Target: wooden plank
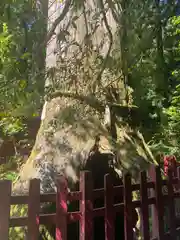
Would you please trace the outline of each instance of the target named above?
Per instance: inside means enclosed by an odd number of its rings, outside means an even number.
[[[80,202],[80,209],[82,216],[80,223],[80,240],[93,240],[93,203],[92,199],[93,195],[92,196],[93,188],[92,177],[91,172],[87,171],[83,171],[85,172],[81,172],[80,179],[80,190],[82,193],[82,198]]]
[[[135,191],[140,190],[140,186],[141,188],[140,184],[133,184],[132,187],[132,191]],[[153,188],[154,190],[154,182],[147,182],[147,187],[149,188]]]
[[[0,239],[7,240],[10,238],[8,236],[9,232],[9,227],[10,209],[11,191],[11,181],[7,180],[2,180],[4,181],[0,181],[0,193],[1,191],[0,200]]]
[[[43,203],[49,202],[54,203],[56,202],[56,193],[43,193],[45,194],[41,194],[40,197],[40,202]]]
[[[154,171],[154,175],[153,173],[155,184],[155,195],[156,201],[154,215],[155,221],[157,225],[158,230],[157,235],[158,240],[164,240],[164,208],[164,204],[162,190],[162,183],[161,172],[159,167],[154,167],[153,166],[152,171]]]
[[[132,214],[132,207],[133,209],[132,202],[132,191],[131,176],[129,174],[125,174],[127,175],[124,175],[124,224],[125,240],[132,240],[133,238],[133,231]]]
[[[152,221],[151,232],[151,236],[152,238],[156,238],[158,234],[157,220],[156,213],[156,205],[155,190],[155,186],[154,184],[154,188],[149,189],[149,193],[148,194],[149,198],[154,199],[154,203],[152,205],[151,203],[150,210],[150,214]],[[151,164],[147,173],[148,173],[148,178],[155,183],[155,178],[156,180],[155,173],[154,164]]]
[[[105,207],[100,207],[102,208],[94,208],[92,213],[92,217],[95,218],[96,217],[100,217],[105,216]]]
[[[169,212],[170,228],[170,238],[172,239],[176,239],[176,224],[175,209],[174,194],[172,179],[173,180],[172,172],[170,171],[168,171],[168,180],[167,184],[168,192],[168,204]]]
[[[117,203],[119,204],[114,204],[113,206],[115,213],[122,212],[123,212],[124,208],[124,203]]]
[[[22,195],[24,196],[18,195],[14,196],[11,196],[11,205],[26,204],[28,204],[28,200],[29,196],[27,195]]]
[[[141,201],[139,200],[134,200],[133,203],[132,202],[134,208],[140,208],[141,206]],[[156,201],[157,200],[153,197],[149,197],[148,200],[148,205],[155,205]]]
[[[174,193],[174,197],[176,197],[175,201],[174,199],[175,203],[175,207],[176,221],[178,226],[180,223],[180,168],[178,165],[177,170],[177,176],[178,182],[175,186],[177,187],[175,188],[176,192]]]
[[[22,195],[24,196],[18,195],[16,196],[11,196],[11,205],[24,204],[28,204],[28,197],[30,196],[26,195]],[[56,202],[56,193],[44,193],[46,194],[41,194],[40,197],[40,202],[43,203],[49,202],[54,203]],[[71,201],[79,200],[81,197],[81,192],[77,192],[79,191],[75,192],[72,192],[68,193],[68,200]],[[104,190],[103,188],[103,192],[102,193],[100,188],[100,193],[98,189],[97,188],[96,193],[98,195],[99,195],[103,196]]]
[[[40,197],[40,201],[43,202],[49,202],[53,203],[51,202],[56,202],[56,193],[50,193],[46,194],[42,194]],[[81,196],[81,192],[77,191],[73,192],[69,192],[67,196],[67,200],[69,201],[73,201],[80,200]]]
[[[28,207],[28,219],[27,228],[28,226],[27,233],[27,240],[38,240],[39,236],[39,221],[40,203],[40,180],[38,179],[32,179],[30,182],[29,192]]]
[[[105,240],[114,240],[115,238],[115,232],[114,223],[115,217],[113,205],[114,201],[114,197],[113,186],[112,182],[111,177],[108,173],[104,178],[104,184],[105,194],[104,198],[105,200]]]
[[[149,208],[148,203],[147,180],[146,172],[144,171],[142,171],[140,177],[140,192],[141,204],[142,220],[142,225],[143,239],[146,240],[150,240],[149,225]]]
[[[41,214],[40,217],[40,224],[47,225],[55,225],[56,223],[56,213],[53,213],[49,214]],[[75,222],[80,220],[81,218],[81,213],[79,212],[68,212],[67,215],[67,223]]]
[[[114,186],[114,195],[116,196],[122,193],[120,192],[123,191],[123,185],[119,185],[121,186]],[[140,190],[140,184],[132,184],[132,191],[136,191]],[[154,182],[147,182],[147,187],[149,188],[153,188],[154,190]]]
[[[180,180],[180,166],[178,166],[177,169],[177,179]],[[178,182],[179,182],[179,181],[178,180]]]
[[[180,166],[178,167],[177,168],[177,176],[178,182],[176,186],[177,188],[178,193],[180,190]]]
[[[30,196],[26,195],[22,195],[24,196],[18,195],[16,196],[12,196],[11,199],[11,205],[22,204],[28,204],[28,197]],[[40,202],[43,203],[49,202],[54,203],[56,202],[56,193],[44,193],[46,194],[41,194],[40,197]],[[68,200],[71,201],[79,200],[81,197],[81,192],[77,191],[78,192],[72,192],[68,193]],[[97,191],[97,195],[102,195],[103,197],[104,190],[103,188],[103,192],[102,193],[100,188],[100,193],[98,189],[97,188],[96,193]]]
[[[9,223],[9,227],[23,227],[27,226],[28,222],[28,218],[26,217],[14,217],[10,219]]]
[[[64,177],[60,177],[58,180],[57,185],[57,191],[56,208],[56,240],[66,240],[67,238],[67,199],[68,193],[67,182],[65,178]]]
[[[92,192],[93,196],[93,200],[96,200],[98,198],[103,198],[104,196],[104,188],[100,188],[102,189],[93,189],[93,194]]]
[[[56,225],[56,213],[52,213],[50,214],[41,214],[40,217],[40,224],[49,226]]]

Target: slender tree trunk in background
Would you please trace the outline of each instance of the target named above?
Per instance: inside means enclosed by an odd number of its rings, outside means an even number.
[[[128,60],[127,62],[128,46],[127,30],[128,24],[127,25],[128,21],[127,23],[128,17],[127,19],[128,4],[128,0],[123,0],[121,3],[121,15],[120,19],[121,23],[120,35],[121,39],[120,37],[121,44],[120,42],[121,49],[121,53],[122,71],[124,80],[126,95],[126,104],[129,105],[129,101],[128,86]]]
[[[163,36],[162,29],[161,13],[160,8],[160,2],[159,0],[155,0],[156,14],[156,38],[157,56],[156,60],[157,68],[157,72],[158,78],[157,76],[158,81],[157,86],[157,91],[163,98],[168,99],[167,92],[168,91],[167,87],[168,85],[166,81],[167,81],[167,74],[165,61],[164,56]]]
[[[45,40],[47,34],[47,30],[48,18],[47,19],[48,13],[48,0],[40,0],[41,12],[42,10],[43,16],[43,20],[44,26],[41,31],[39,35],[40,35],[40,37],[37,51],[37,63],[39,70],[40,74],[38,74],[37,78],[39,79],[37,80],[38,84],[39,91],[43,96],[44,92],[44,88],[43,87],[41,87],[45,85],[45,81],[44,70],[46,67],[46,48],[44,48],[40,47],[44,41],[44,38]],[[42,90],[43,88],[43,92]]]

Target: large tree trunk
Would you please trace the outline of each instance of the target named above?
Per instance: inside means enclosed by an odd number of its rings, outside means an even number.
[[[42,179],[42,192],[54,189],[54,179],[57,173],[65,174],[70,182],[76,182],[78,179],[78,175],[79,169],[82,165],[84,159],[86,158],[94,144],[95,136],[105,130],[97,116],[90,120],[91,114],[87,114],[86,104],[77,117],[73,117],[66,124],[66,119],[62,119],[68,117],[68,111],[70,115],[73,107],[75,110],[79,104],[79,100],[73,100],[61,97],[56,97],[51,100],[46,101],[43,107],[41,125],[37,135],[36,141],[31,154],[27,162],[22,167],[18,178],[14,186],[14,192],[26,192],[28,188],[28,181],[32,178],[36,177]],[[54,34],[48,35],[47,43],[46,68],[50,71],[57,66],[58,54],[58,39],[61,28],[66,28],[71,15],[71,11],[69,8],[62,22],[54,28]],[[56,20],[63,12],[60,1],[49,1],[48,16],[49,16],[48,29],[48,34],[50,34]],[[69,32],[76,38],[74,38],[80,45],[84,45],[83,41],[88,33],[86,28],[88,28],[90,23],[84,24],[85,16],[84,16],[78,18],[77,29],[70,28]],[[109,39],[104,36],[103,25],[93,37],[94,46],[100,46],[102,39]],[[95,11],[95,5],[93,1],[89,1],[86,7]],[[53,85],[52,79],[48,78],[44,87],[48,87]],[[108,45],[104,43],[102,54],[106,55],[108,49]],[[70,57],[77,48],[73,47],[69,49],[68,57]],[[109,11],[107,14],[112,27],[112,17]],[[64,3],[68,5],[68,0]],[[68,40],[70,43],[73,38]],[[103,112],[103,105],[102,107],[102,114]]]
[[[118,156],[112,164],[118,173],[120,168],[131,171],[136,178],[139,170],[145,169],[154,159],[152,155],[144,141],[143,137],[130,129],[116,125],[117,133],[114,134],[114,126],[112,139],[108,130],[113,128],[108,120],[109,129],[104,125],[103,120],[104,113],[107,100],[107,91],[103,87],[107,85],[113,85],[116,78],[116,89],[120,89],[121,93],[121,98],[117,104],[121,104],[126,98],[126,93],[124,84],[121,78],[111,72],[105,71],[105,66],[110,59],[112,48],[115,48],[113,38],[116,32],[116,22],[109,9],[106,13],[101,1],[98,7],[92,0],[86,1],[86,5],[80,6],[75,15],[70,7],[71,0],[66,0],[62,11],[59,1],[50,0],[49,3],[49,29],[46,40],[47,46],[46,67],[51,78],[48,78],[45,85],[46,88],[56,88],[56,84],[54,76],[54,70],[59,67],[59,59],[65,55],[65,68],[69,70],[77,70],[73,77],[78,77],[78,85],[73,86],[69,92],[66,88],[70,79],[63,78],[60,74],[59,86],[60,92],[51,93],[44,104],[41,119],[41,125],[37,135],[36,141],[31,154],[27,162],[22,167],[17,180],[14,184],[14,193],[27,193],[29,180],[33,178],[41,178],[41,191],[44,192],[55,190],[55,181],[58,174],[66,176],[68,180],[69,186],[72,189],[78,181],[80,169],[84,168],[86,164],[84,163],[92,149],[97,144],[100,151],[109,153],[114,148]],[[93,67],[94,61],[93,56],[98,53],[104,60],[99,71],[94,77],[95,68],[91,73],[89,65]],[[80,69],[76,68],[76,62],[73,66],[73,59],[77,60],[79,45],[81,48],[80,54],[84,53],[87,58],[79,59],[82,65]],[[80,71],[85,68],[88,63],[88,72],[82,76]],[[66,49],[67,45],[73,40],[77,43]],[[101,135],[100,141],[96,142],[97,135]],[[63,36],[65,29],[71,33]],[[99,19],[98,23],[93,23],[95,17]],[[20,239],[16,235],[12,235],[12,239]],[[90,37],[90,33],[95,29],[94,35]],[[76,20],[76,26],[72,23],[72,19]],[[116,135],[116,143],[110,140],[114,140],[114,135]],[[68,43],[61,40],[65,37]],[[59,51],[60,47],[65,49]],[[60,70],[64,71],[62,65]],[[16,214],[17,209],[12,212]],[[104,71],[107,75],[104,77]],[[72,64],[68,65],[70,61]],[[88,83],[88,76],[90,80]]]
[[[36,141],[31,154],[29,158],[22,168],[20,172],[18,180],[13,187],[15,191],[21,190],[20,191],[26,192],[28,187],[27,182],[32,178],[40,178],[42,181],[42,192],[51,191],[54,187],[54,179],[56,178],[56,174],[58,173],[66,175],[70,182],[77,182],[78,178],[78,174],[79,170],[83,163],[83,161],[89,153],[95,142],[94,141],[93,136],[96,136],[98,129],[96,128],[91,130],[89,134],[84,131],[87,131],[79,126],[78,131],[80,131],[83,136],[83,138],[76,136],[77,130],[76,127],[70,126],[59,125],[58,127],[53,125],[54,118],[56,114],[56,111],[66,111],[67,107],[65,99],[58,98],[53,100],[49,102],[44,105],[45,115],[41,122],[41,125],[36,138]]]
[[[55,187],[54,182],[57,173],[66,175],[70,183],[75,183],[78,179],[78,173],[95,142],[95,137],[99,134],[103,136],[101,145],[105,146],[106,151],[110,151],[109,139],[110,135],[101,120],[103,118],[105,107],[103,104],[107,99],[105,89],[102,95],[98,95],[98,90],[102,91],[104,84],[112,84],[114,78],[116,79],[117,75],[113,76],[112,72],[108,73],[108,70],[105,72],[105,65],[108,61],[113,49],[117,48],[113,40],[119,30],[115,13],[109,9],[106,12],[102,0],[97,4],[92,0],[86,1],[84,5],[77,7],[76,12],[71,4],[71,0],[66,0],[63,7],[60,1],[49,0],[48,14],[49,18],[47,40],[46,38],[47,47],[46,66],[49,76],[46,81],[45,87],[55,88],[55,76],[61,79],[59,87],[63,91],[51,94],[51,98],[45,102],[42,113],[41,125],[31,155],[20,171],[19,177],[14,185],[14,192],[26,192],[29,180],[36,177],[42,179],[42,192],[48,191]],[[150,158],[150,162],[155,161],[150,153],[145,150],[143,138],[136,136],[134,142],[130,139],[133,138],[132,130],[128,131],[131,136],[129,137],[125,131],[118,127],[117,136],[117,144],[112,143],[113,147],[122,148],[117,151],[125,168],[132,169],[137,173],[142,164],[145,168],[149,163],[148,158]],[[78,78],[78,90],[75,82],[75,90],[67,91],[69,78],[66,87],[66,76],[62,79],[62,75],[54,74],[53,71],[59,67],[59,59],[65,58],[65,68],[73,70],[77,63],[68,65],[70,61],[77,60],[77,55],[82,53],[87,54],[87,58],[81,58],[81,68],[75,68]],[[94,77],[93,73],[88,72],[88,76],[78,72],[88,64],[93,65],[93,56],[97,52],[105,59],[101,65],[102,69]],[[125,86],[127,83],[119,79],[115,88],[121,88],[121,95],[120,104],[126,99],[126,93]],[[92,97],[95,88],[96,99],[86,97],[88,96]],[[135,158],[139,161],[138,168],[136,163],[133,164]],[[121,162],[117,162],[115,167],[119,168]],[[89,75],[91,81],[83,81],[85,77],[87,80]],[[125,71],[122,63],[122,70],[126,78]],[[63,35],[68,30],[70,34]],[[80,52],[77,46],[82,46]],[[111,74],[108,79],[107,81],[107,74]],[[94,29],[94,35],[90,35]],[[95,17],[99,20],[96,23]],[[68,43],[72,44],[67,48]],[[100,96],[103,101],[99,101]],[[128,156],[130,152],[132,156]],[[103,75],[104,71],[106,75]]]

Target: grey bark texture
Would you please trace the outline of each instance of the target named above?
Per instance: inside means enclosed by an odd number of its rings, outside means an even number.
[[[102,69],[96,71],[96,65],[93,70],[94,59],[97,53],[104,58],[104,63],[112,55],[112,50],[116,50],[116,43],[117,24],[108,5],[100,1],[86,0],[83,5],[75,8],[70,0],[66,0],[63,5],[59,1],[49,0],[48,15],[48,32],[46,41],[47,47],[46,66],[47,72],[53,72],[53,69],[61,69],[52,77],[47,77],[45,87],[55,89],[55,93],[50,96],[45,102],[42,113],[42,119],[41,126],[37,135],[36,142],[30,157],[21,169],[19,177],[14,185],[14,192],[26,192],[28,188],[28,181],[32,178],[40,178],[42,181],[42,192],[52,191],[55,187],[55,180],[58,174],[62,174],[66,176],[71,184],[78,182],[79,170],[83,168],[83,164],[95,142],[95,137],[99,134],[101,135],[100,144],[102,152],[111,152],[112,147],[109,138],[108,132],[104,125],[103,121],[106,103],[105,102],[105,91],[104,87],[116,80],[117,88],[121,90],[121,97],[120,101],[122,104],[125,97],[124,86],[119,75],[121,72],[115,74],[101,64]],[[152,155],[146,147],[144,140],[140,134],[133,140],[133,135],[131,130],[118,128],[118,154],[124,169],[131,170],[137,173],[142,166],[147,167],[149,163],[155,161]],[[73,82],[72,74],[78,81],[78,85],[74,83],[69,84],[70,80]],[[116,165],[117,172],[121,167],[119,161]],[[96,94],[96,102],[93,97],[94,90]],[[85,59],[83,55],[87,54],[86,48],[89,54]],[[81,67],[76,67],[79,59]],[[63,93],[57,93],[57,89]],[[66,66],[61,66],[63,62]]]

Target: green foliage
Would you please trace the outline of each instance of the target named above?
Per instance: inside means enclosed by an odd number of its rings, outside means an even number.
[[[0,179],[2,179],[0,180],[5,179],[13,181],[17,178],[17,172],[11,171],[7,172],[6,172],[2,174],[0,174]]]
[[[18,169],[21,162],[21,159],[16,156],[12,156],[14,157],[9,158],[7,162],[3,164],[0,165],[0,179],[6,179],[14,181],[16,178],[18,174]]]
[[[44,92],[45,70],[44,66],[45,62],[45,50],[43,50],[41,46],[46,34],[46,20],[44,16],[44,11],[41,5],[37,6],[35,1],[27,0],[2,0],[0,3],[0,90],[0,138],[14,143],[15,150],[21,139],[27,139],[26,125],[24,123],[24,119],[37,115],[38,115],[41,110]],[[16,173],[12,172],[20,167],[19,166],[22,162],[22,157],[20,156],[18,151],[16,151],[16,155],[6,159],[6,164],[1,164],[0,173],[1,178],[5,178],[14,180]],[[27,143],[22,143],[17,147],[24,148]],[[16,137],[20,135],[20,139]]]
[[[0,18],[0,86],[1,90],[0,95],[0,103],[1,117],[5,117],[8,111],[11,112],[11,116],[18,115],[30,115],[30,116],[40,110],[43,93],[44,83],[40,86],[39,82],[43,83],[43,74],[44,70],[43,61],[44,52],[40,55],[38,50],[41,43],[42,37],[44,35],[46,26],[42,11],[32,6],[32,1],[27,0],[25,1],[13,1],[0,2],[0,9],[2,10],[2,14]]]
[[[180,128],[179,124],[180,120],[180,72],[179,68],[180,60],[180,17],[173,17],[168,20],[167,27],[166,42],[167,46],[172,48],[166,49],[166,54],[169,71],[169,78],[170,82],[169,86],[169,99],[168,106],[163,108],[163,114],[165,121],[161,123],[160,128],[161,126],[161,132],[155,133],[150,143],[151,146],[154,151],[158,152],[158,151],[162,152],[166,154],[174,154],[178,157],[180,157]]]
[[[3,134],[3,135],[8,136],[12,136],[16,134],[21,132],[25,132],[26,128],[25,124],[23,124],[20,118],[8,117],[4,118],[2,118],[0,122],[0,126],[2,130]]]

